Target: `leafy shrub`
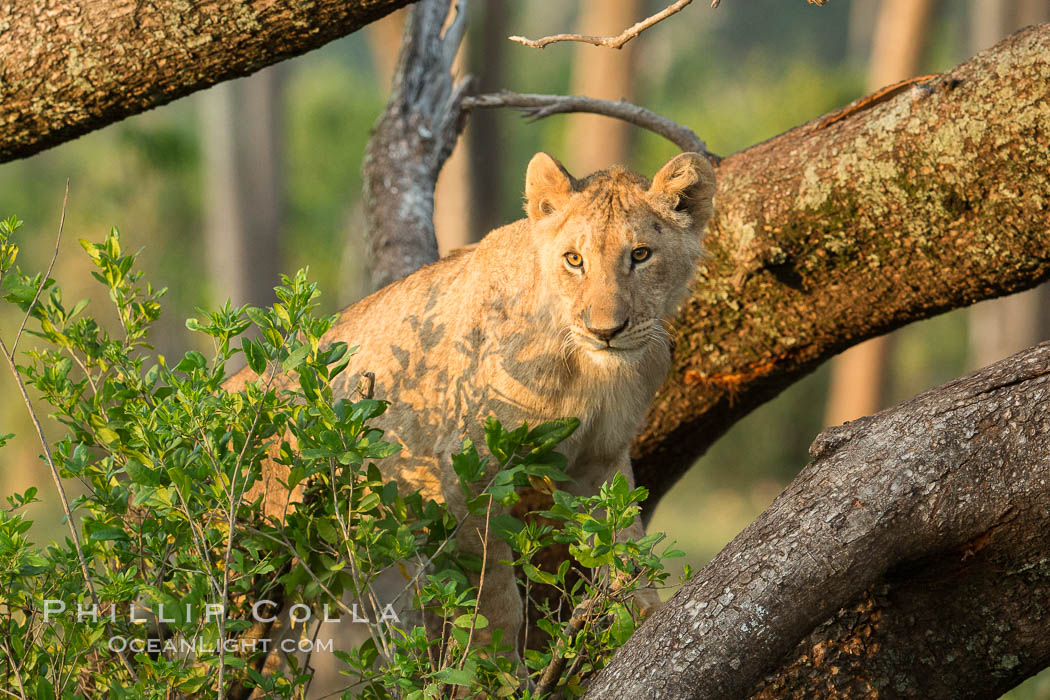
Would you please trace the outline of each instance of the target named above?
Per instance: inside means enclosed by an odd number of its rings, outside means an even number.
[[[344,663],[351,696],[416,698],[479,693],[500,697],[580,694],[581,681],[601,668],[638,622],[628,593],[644,583],[666,580],[656,534],[634,543],[617,537],[637,516],[645,492],[619,476],[592,498],[576,498],[554,486],[567,479],[557,445],[576,428],[574,418],[508,430],[492,418],[486,423],[484,447],[466,441],[453,463],[472,512],[512,545],[527,595],[539,584],[557,592],[538,604],[548,643],[519,662],[497,630],[485,645],[474,634],[489,623],[476,609],[477,592],[469,575],[484,564],[455,551],[458,521],[446,507],[384,481],[377,464],[397,451],[369,424],[386,406],[367,396],[335,397],[331,381],[344,370],[354,349],[321,341],[337,317],[315,316],[317,289],[302,270],[276,288],[278,302],[268,309],[225,306],[186,323],[212,340],[210,357],[192,350],[173,363],[154,353],[147,340],[164,292],[144,283],[114,230],[100,244],[81,241],[116,311],[117,332],[85,314],[86,301],[67,307],[60,289],[46,274],[25,275],[15,264],[17,217],[0,222],[0,282],[5,300],[18,306],[37,327],[18,330],[10,346],[0,343],[35,422],[25,387],[32,386],[66,430],[53,446],[38,431],[69,526],[69,538],[40,549],[31,542],[24,506],[38,500],[36,488],[9,497],[0,521],[0,672],[17,697],[50,697],[210,695],[244,697],[255,687],[270,697],[301,697],[311,678],[307,662],[317,621],[334,611],[357,619],[356,599],[365,611],[371,637],[359,648],[332,650]],[[287,491],[302,493],[280,520],[263,518],[258,498],[246,498],[268,458],[288,468]],[[422,620],[383,606],[376,579],[392,566],[404,570],[412,606],[440,622],[445,634],[429,634]],[[505,512],[530,482],[552,494],[551,508],[522,523]],[[237,393],[224,389],[227,364],[240,352],[259,378]],[[551,572],[536,564],[543,547],[558,543],[572,555]],[[17,345],[25,331],[46,342],[16,366]],[[63,483],[77,481],[85,494],[68,502]]]

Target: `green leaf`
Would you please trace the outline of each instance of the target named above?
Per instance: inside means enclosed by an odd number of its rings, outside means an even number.
[[[45,675],[39,675],[36,679],[36,696],[38,700],[53,700],[56,696],[55,690]]]
[[[480,458],[476,448],[471,440],[465,438],[460,454],[452,454],[452,462],[455,473],[466,483],[473,483],[481,479],[484,474],[485,461]]]
[[[357,510],[361,512],[366,512],[372,510],[380,504],[381,499],[378,493],[370,492],[364,496],[359,503]]]
[[[522,565],[522,570],[529,579],[541,584],[554,585],[557,583],[556,577],[548,572],[543,571],[531,564],[526,563]]]
[[[253,372],[258,375],[262,375],[266,368],[267,360],[265,352],[260,344],[248,338],[242,338],[242,348],[248,365]]]
[[[128,540],[127,534],[123,530],[116,528],[108,528],[104,527],[99,529],[95,530],[90,533],[90,539],[100,541],[124,541]]]
[[[474,629],[483,629],[487,628],[489,623],[487,618],[479,613],[475,616],[474,614],[463,614],[454,620],[453,624],[457,627],[469,629],[473,623]]]
[[[282,363],[282,368],[286,371],[291,371],[296,370],[305,359],[310,351],[310,346],[306,344],[302,344],[290,353],[286,359]]]
[[[129,459],[125,466],[125,471],[133,482],[148,486],[157,486],[161,485],[162,481],[159,470],[152,469],[133,459]]]
[[[580,425],[580,421],[576,418],[561,418],[541,424],[529,432],[525,441],[535,445],[532,454],[548,451],[574,433]]]
[[[447,668],[437,671],[433,676],[435,679],[448,684],[466,686],[470,686],[474,679],[474,673],[466,669],[460,669]]]
[[[634,620],[629,610],[622,604],[617,603],[611,606],[606,615],[612,617],[612,623],[609,628],[609,631],[614,643],[614,649],[624,645],[634,632],[635,628]]]
[[[96,435],[105,445],[113,445],[119,443],[120,438],[117,432],[110,428],[104,426],[96,429]]]
[[[176,366],[173,370],[188,373],[197,370],[202,370],[206,368],[207,364],[206,358],[199,352],[195,351],[189,351]]]

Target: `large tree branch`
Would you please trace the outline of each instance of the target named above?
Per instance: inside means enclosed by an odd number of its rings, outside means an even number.
[[[413,9],[405,28],[391,96],[373,131],[366,150],[364,166],[364,196],[370,248],[373,287],[378,289],[439,258],[433,222],[434,190],[440,169],[450,154],[465,123],[461,103],[470,80],[456,81],[451,69],[465,28],[465,0],[458,0],[454,19],[446,31],[442,31],[449,13],[450,0],[422,0]]]
[[[278,3],[273,0],[202,0],[195,2],[120,0],[35,0],[5,4],[0,21],[0,162],[22,158],[211,85],[251,73],[263,67],[310,50],[352,32],[413,0],[296,0]]]
[[[589,698],[654,697],[734,699],[759,691],[760,697],[864,697],[881,683],[892,697],[994,698],[1049,662],[1050,644],[1044,628],[1050,612],[1050,514],[1046,502],[1050,463],[1050,342],[877,414],[822,433],[810,448],[814,459],[771,506],[645,624],[598,677]],[[794,648],[795,665],[785,673],[777,670]],[[852,604],[823,629],[816,629],[851,600]],[[828,678],[837,663],[844,679]]]
[[[1048,199],[1050,72],[1050,25],[1021,32],[943,75],[855,110],[843,119],[814,121],[722,161],[717,174],[716,214],[705,244],[711,255],[702,265],[697,289],[680,316],[676,362],[635,447],[635,474],[658,498],[719,437],[741,417],[842,349],[907,323],[980,300],[1020,291],[1050,277],[1050,203]]]

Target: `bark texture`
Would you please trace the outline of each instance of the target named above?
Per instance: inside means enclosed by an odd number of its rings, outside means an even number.
[[[915,320],[984,299],[1020,291],[1050,277],[1050,26],[1045,25],[1018,33],[945,74],[869,104],[862,103],[804,125],[720,162],[715,217],[705,243],[710,255],[701,266],[698,286],[679,317],[676,361],[635,446],[635,475],[658,499],[700,455],[738,419],[842,349]]]
[[[446,31],[442,31],[449,13],[450,0],[421,0],[413,9],[406,24],[390,99],[374,129],[366,150],[364,166],[364,196],[371,257],[373,289],[378,289],[437,259],[438,251],[434,228],[434,187],[441,167],[451,153],[464,123],[461,101],[468,84],[466,80],[457,83],[451,71],[465,27],[464,1],[457,2],[454,18]]]
[[[1050,565],[1048,486],[1050,482],[1050,342],[914,398],[892,409],[821,433],[810,448],[813,460],[775,502],[643,625],[591,687],[591,698],[866,698],[995,698],[1050,662]]]
[[[0,20],[0,143],[0,163],[27,156],[216,83],[249,74],[265,66],[305,52],[350,33],[412,0],[202,0],[193,3],[174,0],[36,0],[5,4]]]

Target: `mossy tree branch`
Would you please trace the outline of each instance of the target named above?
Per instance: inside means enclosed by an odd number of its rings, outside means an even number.
[[[859,102],[833,118],[818,119],[723,160],[717,170],[716,214],[705,244],[711,255],[702,265],[699,285],[679,318],[676,362],[635,446],[635,474],[659,499],[700,455],[737,420],[846,347],[919,319],[981,300],[1027,289],[1050,277],[1050,108],[1050,25],[1024,30],[948,72],[872,103]]]
[[[240,77],[287,58],[296,56],[354,31],[413,0],[202,0],[195,2],[120,0],[36,0],[6,4],[0,19],[0,162],[26,157],[99,128],[225,80]]]

